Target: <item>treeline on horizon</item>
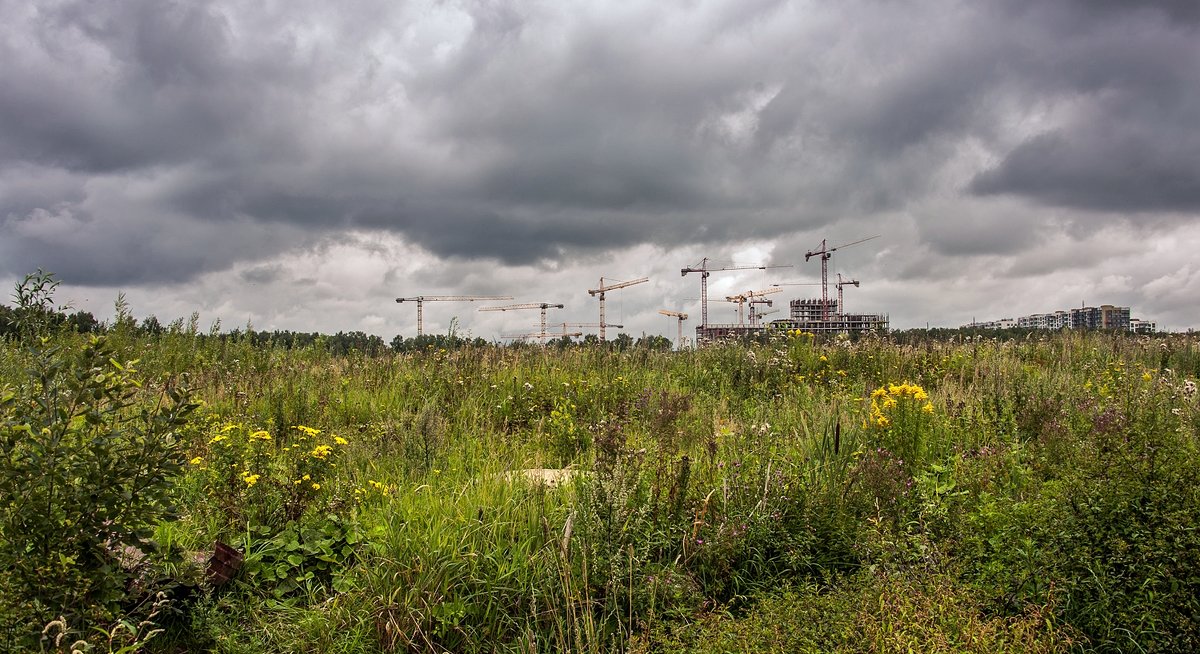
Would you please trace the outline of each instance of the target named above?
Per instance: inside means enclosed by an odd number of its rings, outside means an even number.
[[[64,308],[49,311],[47,323],[83,334],[102,334],[120,332],[140,336],[157,336],[167,334],[185,334],[195,337],[239,342],[245,340],[255,346],[270,346],[288,349],[319,348],[336,355],[355,353],[374,356],[389,352],[411,352],[432,349],[456,349],[493,345],[509,347],[536,346],[535,340],[517,340],[505,344],[478,337],[461,336],[452,328],[447,334],[427,334],[415,337],[394,336],[390,341],[360,330],[330,334],[285,330],[256,330],[250,325],[223,331],[219,318],[206,330],[201,330],[199,313],[194,311],[188,319],[178,318],[165,325],[153,314],[139,321],[129,312],[122,295],[116,301],[116,315],[112,321],[99,320],[89,311]],[[907,344],[982,338],[1001,340],[1027,339],[1050,334],[1048,330],[1027,328],[991,329],[961,327],[957,328],[918,328],[890,331],[889,335],[896,343]],[[617,350],[636,348],[667,350],[673,348],[673,340],[661,335],[645,335],[636,339],[624,332],[605,344]],[[19,309],[0,303],[0,339],[18,335]],[[594,333],[580,339],[564,336],[547,339],[546,346],[559,349],[575,346],[594,346],[602,343]],[[742,340],[760,342],[769,338],[769,333],[759,333]],[[852,340],[860,335],[851,333]]]
[[[255,346],[269,346],[287,349],[321,348],[334,355],[356,353],[373,356],[389,352],[407,352],[431,349],[455,349],[501,345],[479,337],[462,336],[452,329],[448,334],[427,334],[415,337],[394,336],[389,342],[379,336],[359,331],[339,331],[334,334],[285,330],[256,330],[250,325],[223,331],[219,319],[206,330],[201,330],[199,312],[194,312],[187,320],[179,318],[165,325],[153,314],[139,321],[129,313],[122,300],[118,297],[116,317],[111,322],[99,320],[89,311],[49,310],[45,319],[48,324],[82,334],[106,334],[118,332],[136,336],[157,336],[171,334],[240,342],[247,341]],[[672,347],[672,340],[660,335],[644,335],[638,339],[621,332],[609,345],[617,349],[640,348],[667,350]],[[19,309],[0,303],[0,338],[10,338],[19,335]],[[594,333],[577,340],[568,336],[547,339],[547,346],[560,348],[599,344],[599,339]],[[519,340],[507,344],[508,348],[536,345],[535,341]]]

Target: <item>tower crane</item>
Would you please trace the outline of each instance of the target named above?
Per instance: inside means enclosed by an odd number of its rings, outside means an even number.
[[[757,316],[761,321],[761,317],[772,314],[777,313],[781,310],[776,308],[775,309],[771,309],[764,311],[757,312]]]
[[[562,323],[556,323],[550,326],[561,330],[561,332],[548,332],[547,335],[552,336],[566,336],[564,335],[577,336],[582,335],[582,333],[566,333],[567,328],[596,328],[600,327],[600,323],[570,323],[564,322]],[[607,326],[619,329],[623,329],[624,325],[621,324],[607,323]]]
[[[661,309],[657,312],[663,315],[676,318],[678,327],[677,346],[680,350],[683,348],[682,324],[688,319],[688,314],[676,311]]]
[[[728,265],[712,267],[715,262],[705,257],[699,264],[681,269],[681,276],[685,276],[690,273],[700,273],[701,281],[701,327],[707,327],[708,306],[707,285],[708,276],[711,272],[720,271],[745,270],[763,270],[774,268],[792,267],[789,265]]]
[[[756,291],[750,291],[740,294],[726,297],[726,301],[738,303],[739,325],[744,325],[744,305],[748,302],[753,302],[758,298],[765,295],[781,292],[783,289],[776,287]]]
[[[835,284],[838,295],[838,310],[839,316],[845,316],[843,294],[843,287],[847,285],[852,285],[856,287],[860,287],[860,281],[851,279],[843,280],[841,274],[841,273],[837,273],[838,280]]]
[[[486,296],[464,295],[427,295],[429,296],[399,297],[394,300],[398,303],[409,302],[415,302],[417,306],[417,318],[418,336],[423,335],[423,303],[429,301],[469,301],[467,302],[480,301],[513,300],[513,296]]]
[[[753,327],[758,326],[758,319],[767,312],[763,311],[756,311],[755,305],[764,304],[769,307],[773,305],[773,300],[767,299],[754,299],[746,301],[749,306],[748,311],[750,326]]]
[[[534,309],[541,309],[540,331],[541,335],[541,342],[544,346],[545,340],[547,309],[551,308],[564,309],[564,304],[540,303],[531,303],[517,304],[493,307],[481,307],[478,311],[500,311]]]
[[[806,252],[805,257],[806,263],[812,256],[820,256],[822,277],[822,319],[827,322],[829,318],[828,295],[828,261],[832,256],[833,252],[854,245],[880,237],[878,234],[870,237],[865,238],[833,247],[828,247],[825,239],[823,239],[819,248]]]
[[[549,336],[562,337],[577,337],[582,335],[582,332],[568,332],[564,331],[560,333],[548,333],[543,331],[539,333],[533,333],[514,335],[502,335],[501,338],[514,339],[538,338],[543,340],[543,346],[545,337]]]
[[[600,327],[600,323],[569,323],[566,322],[562,323],[557,323],[552,326],[563,328],[569,327],[592,328],[596,328]],[[607,326],[614,327],[619,329],[624,328],[624,325],[611,323],[606,323]]]
[[[624,288],[649,281],[648,277],[642,277],[634,280],[626,281],[619,281],[619,280],[606,286],[604,277],[601,276],[598,288],[588,290],[588,294],[598,298],[599,302],[599,338],[601,342],[605,341],[606,332],[605,307],[606,292]]]

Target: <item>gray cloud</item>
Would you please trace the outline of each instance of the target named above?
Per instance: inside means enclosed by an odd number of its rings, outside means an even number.
[[[766,0],[679,8],[659,3],[579,4],[355,1],[334,6],[307,0],[282,6],[139,0],[0,2],[0,252],[0,272],[15,276],[41,265],[92,286],[177,284],[215,275],[280,288],[306,275],[280,265],[291,257],[318,257],[345,244],[349,232],[399,241],[427,253],[436,268],[415,279],[447,284],[475,267],[551,271],[561,276],[649,245],[669,257],[684,248],[695,259],[738,242],[775,241],[774,259],[795,261],[822,237],[886,235],[866,253],[848,252],[844,264],[899,282],[944,283],[968,275],[1020,276],[1022,270],[1077,270],[1099,246],[1089,233],[1130,224],[1144,240],[1189,228],[1200,208],[1200,10],[1194,2],[1029,2],[1025,0],[809,3]],[[1072,257],[1038,255],[1045,243],[1059,243]],[[414,279],[389,269],[381,287]]]
[[[981,194],[1012,193],[1050,205],[1108,212],[1200,212],[1200,137],[1193,131],[1148,133],[1143,129],[1130,129],[1118,125],[1107,128],[1078,128],[1069,133],[1059,131],[1034,137],[1014,149],[997,168],[981,174],[970,185],[971,191]]]

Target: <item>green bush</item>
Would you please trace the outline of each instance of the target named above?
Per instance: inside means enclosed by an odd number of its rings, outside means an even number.
[[[148,541],[152,525],[172,514],[172,481],[185,464],[185,446],[179,434],[194,407],[186,390],[168,382],[146,401],[132,363],[119,364],[115,350],[103,337],[92,337],[81,345],[76,334],[46,335],[47,330],[33,325],[25,332],[27,360],[24,378],[0,389],[0,574],[5,588],[16,591],[19,604],[5,607],[9,624],[18,630],[39,627],[62,614],[71,622],[103,620],[125,595],[127,577],[120,560],[153,549]],[[32,307],[44,306],[53,287],[28,278],[17,289],[23,315],[37,315]],[[9,634],[18,642],[30,634]]]

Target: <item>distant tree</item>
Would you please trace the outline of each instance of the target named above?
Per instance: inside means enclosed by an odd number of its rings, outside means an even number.
[[[15,310],[5,305],[0,305],[0,337],[8,337],[17,335],[17,314]]]
[[[139,329],[142,333],[152,335],[160,335],[166,330],[155,315],[150,315],[141,322]]]
[[[99,321],[95,318],[93,314],[87,311],[79,310],[66,317],[66,323],[75,331],[79,333],[95,333],[100,331],[101,325]]]
[[[663,351],[669,351],[672,347],[672,342],[669,338],[659,335],[645,335],[641,338],[637,340],[636,347],[641,348]]]
[[[549,339],[547,342],[547,346],[557,348],[561,350],[570,347],[575,344],[572,337],[564,335],[556,339]]]

